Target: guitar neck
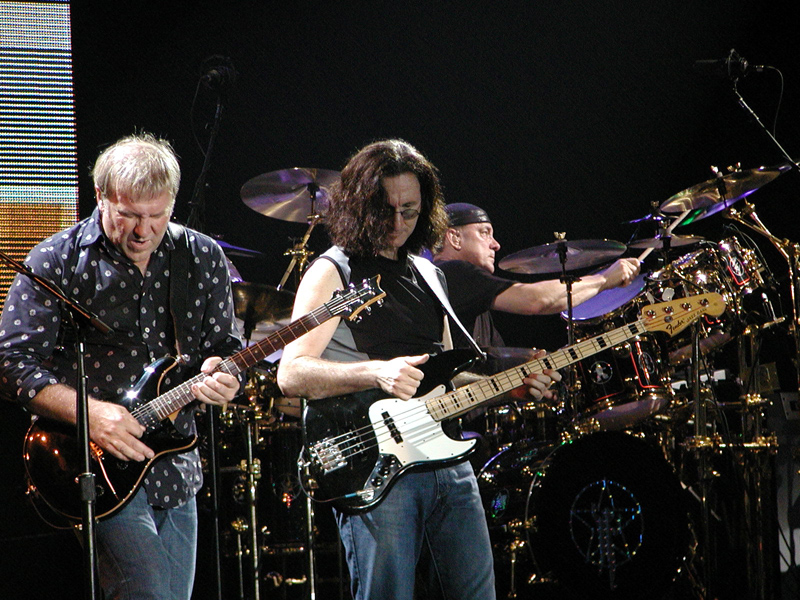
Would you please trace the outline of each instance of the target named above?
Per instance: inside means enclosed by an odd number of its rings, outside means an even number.
[[[236,376],[247,369],[255,365],[279,349],[303,335],[334,316],[334,312],[328,306],[332,303],[327,303],[271,334],[266,338],[221,361],[214,371],[223,372]],[[161,395],[149,402],[147,406],[159,421],[165,419],[178,410],[183,408],[195,399],[190,388],[196,383],[203,381],[208,375],[201,373]]]
[[[540,373],[546,369],[557,370],[578,362],[603,350],[614,347],[647,331],[642,318],[635,322],[559,350],[544,357],[534,360],[465,386],[443,395],[427,399],[426,404],[429,412],[434,420],[440,421],[461,415],[488,401],[523,385],[523,379],[534,373]]]

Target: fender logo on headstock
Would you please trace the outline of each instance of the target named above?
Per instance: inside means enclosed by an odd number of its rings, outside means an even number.
[[[646,305],[641,312],[641,317],[645,327],[649,331],[662,331],[672,336],[683,330],[704,315],[717,316],[721,315],[726,309],[726,303],[719,293],[705,293],[656,304]]]

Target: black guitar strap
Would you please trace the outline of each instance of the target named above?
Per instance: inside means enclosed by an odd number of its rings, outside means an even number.
[[[181,343],[185,320],[187,313],[187,306],[188,274],[190,253],[188,235],[184,226],[170,221],[168,228],[175,248],[170,255],[170,275],[169,279],[170,299],[170,310],[173,321],[175,340],[175,349],[179,358],[183,356],[181,349]]]
[[[465,336],[473,350],[484,360],[486,356],[472,336],[458,318],[450,303],[446,292],[439,276],[440,271],[432,262],[420,256],[410,255],[415,267],[420,274],[437,297],[449,318],[456,324]]]

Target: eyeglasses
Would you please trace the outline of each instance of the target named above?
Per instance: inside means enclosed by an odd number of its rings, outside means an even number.
[[[408,221],[412,220],[417,217],[420,213],[420,209],[409,208],[405,208],[407,209],[392,211],[391,214],[393,219],[395,214],[400,214],[404,221]]]

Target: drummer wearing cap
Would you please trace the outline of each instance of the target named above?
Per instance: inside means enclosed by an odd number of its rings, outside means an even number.
[[[468,203],[454,203],[445,206],[449,221],[442,245],[434,250],[434,263],[445,273],[451,303],[457,315],[481,347],[498,347],[504,344],[492,321],[490,309],[524,315],[544,315],[555,314],[567,308],[565,285],[556,279],[532,283],[523,283],[495,276],[495,255],[501,246],[495,238],[491,220],[483,208]],[[578,305],[604,290],[629,284],[639,274],[639,262],[632,257],[618,260],[601,272],[583,277],[573,284],[573,304]],[[465,345],[466,340],[457,337],[460,332],[453,327],[456,347]]]

